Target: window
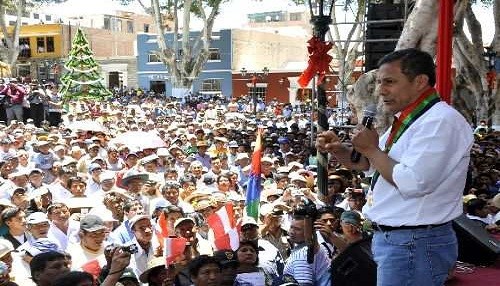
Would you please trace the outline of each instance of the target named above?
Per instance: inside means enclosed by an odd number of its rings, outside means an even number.
[[[130,33],[134,33],[134,25],[133,21],[127,21],[127,32]]]
[[[267,89],[266,87],[250,87],[249,90],[249,95],[253,97],[254,93],[255,93],[258,99],[263,99],[264,101]]]
[[[47,21],[51,21],[52,19],[51,15],[45,15],[45,20]]]
[[[122,21],[120,19],[116,19],[115,22],[115,27],[114,31],[118,31],[121,32],[122,30]]]
[[[201,87],[201,91],[221,91],[221,80],[217,79],[206,79],[208,80],[204,80]]]
[[[37,69],[38,75],[38,79],[48,79],[48,69],[45,64],[46,63],[40,63],[39,65],[38,63]]]
[[[33,13],[33,18],[35,19],[39,19],[40,17],[41,16],[37,13]]]
[[[290,21],[301,21],[301,13],[290,13]]]
[[[144,31],[145,33],[149,33],[150,27],[150,25],[148,24],[144,24],[143,28],[144,26]]]
[[[9,21],[9,26],[15,26],[16,25],[16,21]]]
[[[161,62],[161,61],[158,55],[156,54],[149,54],[148,57],[148,63],[154,63]]]
[[[17,67],[17,71],[18,75],[22,77],[29,76],[31,73],[30,68],[30,64],[18,64]]]
[[[183,51],[184,50],[180,49],[178,51],[178,56],[179,58],[183,56]]]
[[[106,30],[110,30],[111,28],[110,18],[109,17],[105,17],[104,20],[104,29]]]
[[[47,52],[54,52],[55,48],[54,47],[54,37],[50,36],[51,37],[46,37],[46,44]]]
[[[211,61],[219,61],[221,60],[220,53],[218,48],[211,48],[209,49],[209,53],[208,60]]]
[[[26,58],[27,58],[31,57],[31,52],[29,44],[29,38],[20,38],[19,41],[19,47],[20,51],[19,53],[19,57]]]
[[[40,53],[44,53],[45,51],[45,38],[43,37],[37,37],[37,52]]]

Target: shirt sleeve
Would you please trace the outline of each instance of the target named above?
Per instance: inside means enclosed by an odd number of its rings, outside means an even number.
[[[464,156],[468,156],[472,142],[467,134],[466,130],[461,129],[458,124],[453,123],[454,118],[450,115],[451,118],[441,118],[430,120],[425,124],[420,124],[412,130],[412,139],[405,148],[406,150],[393,169],[393,179],[400,193],[403,198],[420,197],[432,192],[440,184],[447,174],[446,170],[451,170],[463,160]]]

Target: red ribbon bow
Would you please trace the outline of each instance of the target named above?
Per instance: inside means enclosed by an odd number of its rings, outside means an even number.
[[[299,85],[303,88],[307,86],[312,78],[317,74],[319,74],[318,84],[320,84],[323,80],[327,71],[329,71],[329,64],[332,59],[328,52],[332,47],[332,43],[323,41],[318,37],[313,36],[308,42],[309,45],[308,48],[309,57],[308,66],[304,72],[300,76],[298,80]]]

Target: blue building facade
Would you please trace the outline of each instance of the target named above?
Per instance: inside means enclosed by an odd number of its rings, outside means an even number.
[[[220,30],[222,31],[212,33],[212,37],[210,45],[210,53],[208,61],[205,64],[198,78],[194,80],[193,85],[190,92],[195,95],[225,96],[228,99],[232,94],[232,35],[231,30]],[[157,36],[153,34],[137,34],[137,78],[139,87],[145,90],[152,90],[156,92],[163,93],[168,96],[182,97],[188,93],[185,91],[179,91],[172,88],[171,80],[171,76],[164,65],[153,52],[158,50]],[[173,33],[169,33],[165,35],[168,46],[172,47],[173,37]],[[191,39],[194,41],[201,32],[191,32]],[[177,53],[183,53],[180,49]],[[179,48],[182,42],[179,42]]]

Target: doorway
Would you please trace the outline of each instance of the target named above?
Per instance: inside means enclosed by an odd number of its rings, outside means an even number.
[[[165,94],[166,89],[165,82],[166,81],[150,81],[150,91],[153,91],[158,94]]]
[[[120,82],[119,80],[120,76],[120,72],[109,72],[108,77],[108,87],[109,89],[120,88]]]

